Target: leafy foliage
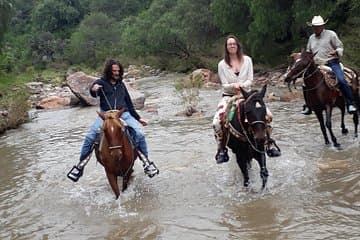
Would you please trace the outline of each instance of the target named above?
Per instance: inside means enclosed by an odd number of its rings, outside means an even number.
[[[100,62],[103,63],[106,58],[116,56],[119,54],[120,30],[117,26],[115,20],[103,13],[93,13],[86,17],[81,23],[78,29],[71,37],[69,45],[67,46],[65,55],[67,60],[72,64],[80,64],[82,63],[95,68]]]
[[[18,61],[26,65],[34,65],[38,68],[46,68],[55,63],[80,64],[89,67],[95,67],[109,57],[122,57],[126,62],[151,60],[162,67],[183,71],[199,67],[208,67],[219,61],[222,53],[221,45],[225,35],[232,33],[239,37],[244,46],[245,52],[251,56],[255,63],[274,65],[284,62],[289,53],[303,48],[312,31],[306,24],[315,15],[321,15],[329,21],[326,27],[336,31],[345,44],[345,53],[344,60],[353,65],[358,65],[360,61],[357,40],[359,36],[359,20],[360,0],[238,0],[120,0],[116,1],[104,0],[47,0],[39,1],[17,0],[0,0],[0,42],[3,37],[0,59],[0,73],[17,71],[19,66],[14,62]],[[10,23],[12,28],[6,28]]]

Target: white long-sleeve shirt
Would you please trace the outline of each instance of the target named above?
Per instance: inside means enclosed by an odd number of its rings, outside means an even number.
[[[318,37],[314,34],[312,34],[309,38],[307,45],[307,51],[313,53],[317,52],[317,53],[314,57],[315,64],[316,63],[322,65],[326,64],[327,62],[328,61],[332,59],[337,58],[337,56],[333,56],[329,54],[334,50],[336,50],[338,57],[342,57],[344,51],[343,44],[334,31],[324,29],[321,33],[319,37]]]
[[[249,90],[250,86],[252,85],[253,77],[253,67],[252,60],[249,56],[245,55],[243,57],[243,63],[240,70],[238,75],[236,75],[229,65],[226,63],[224,59],[219,62],[218,67],[218,74],[222,84],[223,92],[224,95],[234,95],[238,94],[238,93],[235,88],[235,84],[237,83],[241,83],[241,86],[247,90]]]

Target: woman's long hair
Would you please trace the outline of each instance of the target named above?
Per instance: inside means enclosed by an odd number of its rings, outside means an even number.
[[[123,66],[119,63],[121,62],[111,59],[105,63],[103,74],[103,78],[107,81],[111,81],[110,80],[112,76],[112,65],[118,65],[120,69],[119,75],[120,73],[120,77],[122,80],[123,74],[124,73]]]
[[[230,56],[227,47],[227,43],[228,39],[233,38],[235,41],[237,45],[237,56],[239,60],[242,60],[243,55],[243,51],[242,46],[240,42],[236,36],[232,35],[228,35],[225,42],[224,47],[225,56],[224,58],[226,63],[230,66],[232,66],[230,62]]]

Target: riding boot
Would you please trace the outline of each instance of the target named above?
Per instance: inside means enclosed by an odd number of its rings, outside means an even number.
[[[215,130],[215,138],[217,142],[218,148],[215,158],[218,165],[219,164],[224,163],[229,161],[228,149],[226,147],[225,136],[223,136],[223,131],[216,131],[216,128]]]
[[[266,152],[269,157],[277,157],[281,155],[281,151],[279,147],[277,145],[275,141],[275,140],[270,137],[272,131],[272,127],[268,124],[267,123],[266,130],[266,137],[265,148]]]
[[[159,170],[154,163],[155,162],[150,161],[147,156],[146,156],[138,149],[137,151],[139,158],[143,163],[144,173],[150,177],[151,178],[158,174],[159,174]]]
[[[303,106],[303,110],[300,112],[305,115],[309,115],[312,114],[312,110],[308,107],[306,103],[307,101],[307,95],[305,91],[306,91],[306,87],[303,85],[302,87],[303,91],[303,95],[305,100],[305,104]]]
[[[90,150],[86,156],[83,156],[83,158],[81,158],[78,164],[73,166],[73,168],[68,172],[67,177],[72,180],[72,181],[77,182],[82,175],[85,167],[89,161],[91,157],[93,149],[94,149],[94,145],[92,145]]]
[[[94,141],[89,138],[86,137],[83,144],[80,155],[80,159],[77,165],[74,165],[67,175],[68,178],[75,182],[77,182],[79,179],[83,174],[84,169],[86,165],[90,159],[94,148],[95,146]]]

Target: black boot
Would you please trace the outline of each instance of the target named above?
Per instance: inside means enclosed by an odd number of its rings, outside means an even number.
[[[72,180],[72,181],[77,182],[79,179],[83,174],[84,169],[86,165],[89,161],[91,157],[94,147],[95,149],[95,144],[93,144],[90,149],[86,156],[81,158],[82,158],[77,165],[74,165],[72,169],[68,172],[67,177]]]
[[[222,163],[227,162],[229,161],[228,150],[229,149],[225,148],[223,149],[218,149],[218,150],[215,157],[217,164],[221,164]]]
[[[301,112],[302,114],[307,115],[311,115],[312,114],[312,110],[305,104],[303,106],[303,110]]]

